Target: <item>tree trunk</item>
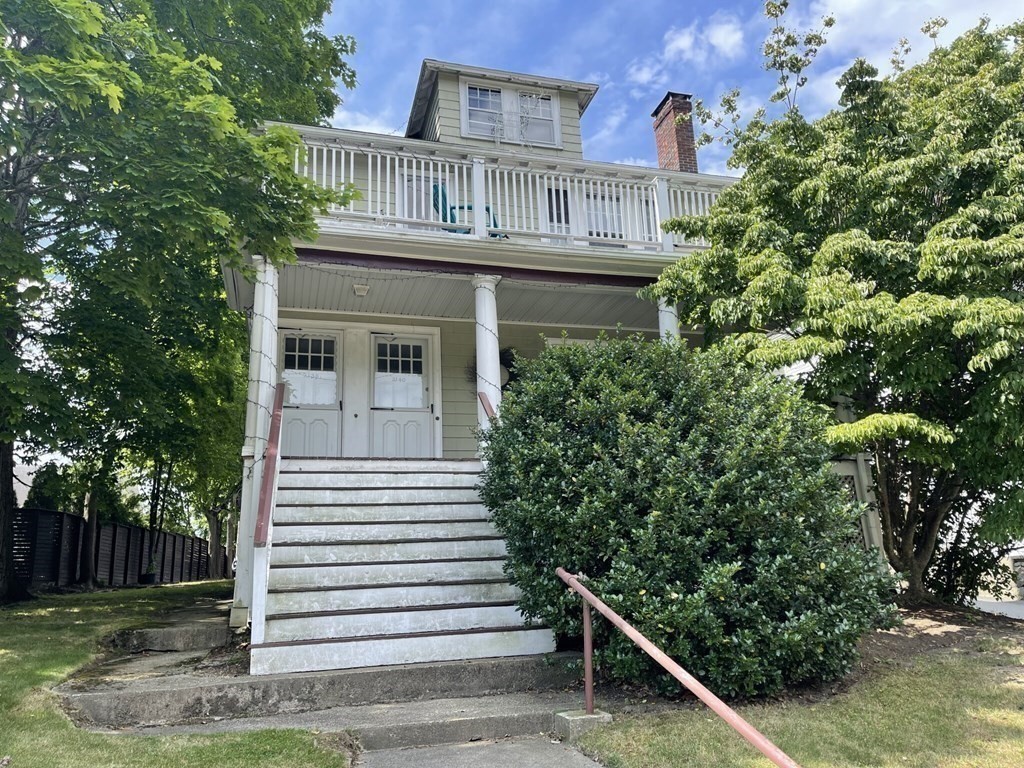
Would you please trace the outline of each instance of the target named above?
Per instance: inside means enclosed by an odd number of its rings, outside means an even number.
[[[223,568],[223,561],[220,554],[222,531],[223,523],[220,516],[223,510],[217,510],[209,511],[204,514],[208,525],[209,534],[208,541],[208,577],[212,579],[220,579],[224,577]]]
[[[98,503],[99,495],[95,484],[99,481],[94,479],[93,484],[86,496],[85,505],[85,521],[84,532],[80,556],[80,576],[79,583],[89,587],[95,586],[96,580],[96,543],[99,532],[99,514]]]
[[[147,557],[147,573],[152,571],[154,567],[154,555],[158,530],[158,514],[160,498],[160,485],[162,477],[162,463],[157,459],[154,464],[150,497],[149,502],[149,527],[150,533]]]
[[[16,580],[14,562],[14,517],[17,507],[17,502],[14,487],[14,442],[0,442],[0,603],[11,602],[29,597],[27,586]]]

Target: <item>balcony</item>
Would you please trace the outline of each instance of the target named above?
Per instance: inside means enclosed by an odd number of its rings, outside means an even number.
[[[660,222],[677,216],[705,214],[723,189],[735,181],[727,177],[694,174],[501,151],[489,151],[419,140],[315,127],[293,126],[301,135],[304,147],[296,155],[296,172],[327,188],[340,189],[351,184],[360,194],[346,206],[332,206],[326,219],[321,219],[321,231],[371,230],[498,243],[510,242],[563,249],[602,248],[656,254],[702,246],[703,242],[661,232]]]

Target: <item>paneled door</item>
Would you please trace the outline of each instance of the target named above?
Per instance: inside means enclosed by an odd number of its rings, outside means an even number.
[[[394,458],[428,458],[434,455],[433,445],[434,403],[431,388],[431,351],[429,338],[425,337],[372,334],[370,347],[372,379],[371,384],[371,456]]]
[[[296,457],[336,457],[340,456],[341,416],[340,388],[341,333],[289,332],[281,333],[281,380],[286,385],[282,429],[282,455]]]

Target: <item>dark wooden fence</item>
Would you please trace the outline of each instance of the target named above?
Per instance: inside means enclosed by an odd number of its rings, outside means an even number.
[[[16,578],[33,588],[66,586],[78,582],[80,577],[81,550],[85,534],[85,521],[82,517],[54,511],[28,509],[16,511],[14,523],[14,553]],[[97,580],[109,586],[137,585],[146,569],[150,532],[142,527],[114,524],[100,526],[93,555]],[[202,580],[209,577],[209,549],[207,540],[162,531],[157,536],[154,557],[156,564],[157,581],[164,583]],[[222,572],[228,573],[225,550],[217,553],[224,565]]]

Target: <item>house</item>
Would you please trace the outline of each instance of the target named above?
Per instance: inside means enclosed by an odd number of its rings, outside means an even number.
[[[425,60],[421,68],[404,137],[295,125],[305,145],[296,160],[297,171],[328,187],[356,186],[358,198],[320,218],[316,241],[297,243],[298,261],[279,270],[254,254],[255,282],[229,269],[225,274],[229,302],[251,316],[250,382],[233,624],[251,623],[253,674],[537,653],[554,649],[550,630],[525,625],[501,569],[504,547],[477,498],[478,437],[500,406],[509,347],[529,357],[548,344],[590,340],[603,330],[679,336],[674,310],[639,299],[636,293],[679,256],[703,245],[661,232],[660,223],[670,217],[705,212],[732,179],[698,173],[692,124],[675,119],[692,109],[688,95],[668,92],[652,114],[660,169],[586,161],[579,124],[598,89],[594,84]]]

